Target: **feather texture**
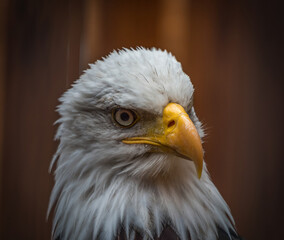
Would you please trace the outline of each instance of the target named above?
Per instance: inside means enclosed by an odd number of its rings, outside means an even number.
[[[204,240],[218,239],[220,227],[228,237],[234,228],[234,220],[227,205],[210,179],[205,163],[201,179],[197,178],[193,163],[165,153],[153,153],[150,146],[144,145],[126,145],[121,142],[123,138],[145,134],[148,127],[152,124],[153,120],[161,116],[164,107],[170,102],[178,103],[185,108],[202,138],[205,134],[192,106],[193,86],[188,76],[182,70],[181,65],[171,54],[160,50],[139,48],[135,50],[125,49],[119,52],[115,51],[102,61],[98,61],[89,68],[60,99],[61,104],[58,108],[61,117],[57,122],[59,126],[56,138],[60,140],[58,149],[53,159],[51,166],[56,162],[55,172],[55,183],[50,200],[49,213],[54,206],[53,235],[55,239],[116,239],[123,227],[124,239],[136,239],[137,232],[144,239],[156,239],[163,236],[168,229],[164,226],[170,226],[171,231],[165,235],[176,234],[179,239]],[[129,129],[121,129],[113,123],[111,111],[117,107],[121,107],[135,110],[140,114],[141,118],[139,122]]]

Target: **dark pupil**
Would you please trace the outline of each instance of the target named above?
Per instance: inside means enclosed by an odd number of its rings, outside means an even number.
[[[130,117],[128,113],[123,112],[121,115],[121,120],[126,121],[128,121]]]

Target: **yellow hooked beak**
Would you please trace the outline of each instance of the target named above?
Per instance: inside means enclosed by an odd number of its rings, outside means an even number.
[[[178,156],[194,162],[196,169],[198,178],[200,178],[202,173],[203,165],[203,151],[200,137],[194,125],[188,115],[185,111],[183,107],[178,104],[174,103],[170,103],[163,109],[163,117],[161,122],[153,129],[151,129],[147,135],[142,137],[136,137],[124,139],[123,142],[127,144],[147,144],[154,145],[160,147],[162,151],[167,152],[171,152]]]

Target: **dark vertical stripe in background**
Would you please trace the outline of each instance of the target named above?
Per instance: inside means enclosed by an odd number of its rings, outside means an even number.
[[[52,175],[48,174],[49,163],[56,148],[53,138],[56,128],[52,124],[58,117],[54,110],[58,103],[57,99],[88,66],[88,62],[93,62],[117,48],[143,46],[150,47],[154,46],[171,51],[182,64],[185,72],[189,74],[196,88],[195,105],[198,115],[205,125],[208,135],[205,140],[206,161],[213,180],[229,205],[236,220],[238,231],[247,239],[282,239],[283,213],[283,134],[283,27],[282,7],[273,1],[175,0],[142,1],[88,0],[83,1],[13,0],[2,0],[1,4],[0,33],[1,52],[0,61],[0,167],[1,239],[50,239],[51,221],[46,222],[46,213],[50,192],[53,184]]]

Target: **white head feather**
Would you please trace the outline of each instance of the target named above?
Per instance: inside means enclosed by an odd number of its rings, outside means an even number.
[[[114,239],[123,226],[129,239],[133,238],[135,230],[142,233],[145,239],[150,239],[154,236],[159,236],[165,224],[169,224],[177,233],[181,239],[186,239],[189,232],[192,240],[203,239],[213,240],[217,238],[217,225],[228,233],[234,222],[228,207],[209,177],[205,164],[203,169],[202,178],[198,179],[193,163],[172,155],[149,152],[151,146],[139,144],[129,145],[120,142],[125,138],[145,134],[146,128],[155,117],[162,115],[163,108],[170,102],[178,103],[187,111],[201,138],[204,134],[199,121],[192,106],[193,86],[189,78],[183,71],[181,65],[171,54],[160,50],[139,48],[134,50],[115,51],[102,61],[98,61],[87,70],[60,99],[62,104],[58,108],[61,118],[57,121],[60,125],[56,137],[60,142],[58,149],[54,157],[52,164],[57,160],[57,164],[55,172],[55,184],[50,201],[49,210],[55,205],[55,214],[53,223],[54,239],[59,236],[63,239]],[[142,116],[139,122],[132,127],[127,129],[119,127],[113,123],[111,111],[117,107],[134,109]]]

